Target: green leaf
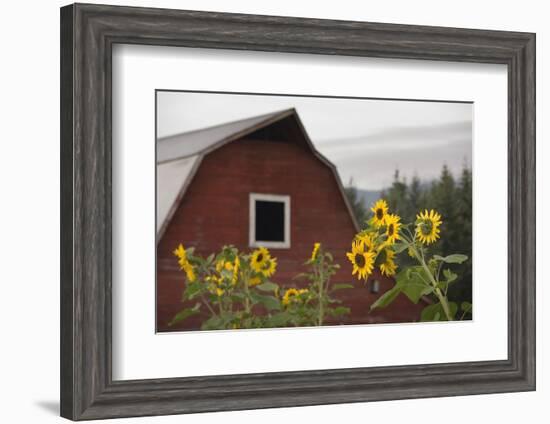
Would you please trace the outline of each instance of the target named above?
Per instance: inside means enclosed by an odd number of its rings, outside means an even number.
[[[188,299],[192,299],[198,295],[199,295],[203,287],[201,283],[197,281],[198,282],[190,283],[188,284],[183,294],[182,299],[183,300]]]
[[[401,292],[401,288],[397,283],[394,287],[386,292],[371,305],[370,308],[371,311],[377,308],[383,308],[387,306],[392,303],[395,299]]]
[[[181,311],[175,315],[168,325],[171,326],[188,318],[189,317],[198,313],[201,305],[200,303],[197,303],[194,307],[190,308],[186,308]]]
[[[233,327],[234,320],[238,318],[237,314],[230,312],[225,312],[220,315],[213,316],[203,323],[201,327],[202,330],[214,330],[229,329]]]
[[[454,273],[450,270],[449,269],[445,269],[443,272],[444,277],[445,276],[447,284],[449,284],[456,280],[458,276],[458,275]]]
[[[396,254],[402,253],[403,251],[407,249],[409,245],[407,243],[401,242],[396,242],[393,247]]]
[[[419,302],[420,298],[433,292],[433,287],[426,283],[427,278],[425,270],[421,267],[411,267],[397,274],[396,279],[397,285],[401,286],[401,291],[408,297],[410,301],[416,304]]]
[[[465,301],[461,303],[461,310],[466,313],[470,312],[472,309],[472,304],[469,302]]]
[[[259,303],[266,307],[267,310],[280,310],[281,307],[278,299],[272,296],[260,295],[256,293],[252,292],[251,291],[250,296],[251,298],[254,303]]]
[[[288,325],[289,322],[291,318],[290,314],[286,312],[282,312],[274,315],[268,318],[267,317],[266,324],[264,324],[268,327],[280,327]]]
[[[276,284],[271,282],[267,282],[267,281],[263,283],[256,286],[256,288],[262,291],[269,292],[274,292],[279,289],[279,286]]]
[[[335,317],[341,316],[344,315],[349,314],[351,310],[347,307],[341,306],[330,310],[330,314]]]
[[[228,280],[231,280],[233,277],[233,273],[232,269],[231,271],[224,268],[224,269],[221,270],[220,275],[222,277]]]
[[[351,284],[341,283],[337,284],[332,285],[331,290],[331,291],[335,291],[345,289],[351,289],[355,287]]]
[[[421,280],[410,280],[402,286],[402,291],[409,299],[409,300],[415,304],[417,304],[422,297],[429,294],[433,292],[433,287],[429,286]]]
[[[458,305],[454,302],[448,302],[449,306],[450,312],[452,319],[455,319],[457,311],[458,311]]]
[[[439,320],[440,315],[440,311],[442,311],[442,307],[440,303],[436,303],[425,307],[421,312],[421,317],[420,319],[422,322],[435,321]]]
[[[207,320],[201,325],[201,329],[204,330],[213,330],[224,329],[224,325],[225,323],[223,319],[221,317],[217,316],[213,316]]]
[[[442,290],[446,292],[448,290],[448,286],[458,278],[458,275],[454,273],[449,269],[445,269],[443,272],[445,279],[444,281],[440,281],[437,285],[437,288]]]
[[[424,308],[421,313],[421,321],[425,322],[430,321],[447,321],[446,315],[442,306],[441,303],[435,303],[437,304],[430,305]],[[449,308],[452,319],[454,319],[458,308],[457,304],[453,302],[449,302]]]
[[[464,262],[468,259],[468,256],[461,254],[452,254],[445,257],[440,256],[438,255],[434,255],[433,257],[434,259],[442,261],[446,263],[455,263],[460,264]]]
[[[447,281],[442,281],[437,284],[437,288],[441,290],[446,291],[449,284]]]
[[[411,266],[403,270],[399,273],[397,274],[396,279],[397,280],[406,280],[416,278],[424,278],[425,281],[429,281],[429,277],[423,267],[423,266],[418,265],[420,266]],[[416,276],[414,275],[412,274],[416,274]]]
[[[246,296],[242,293],[236,292],[234,292],[230,297],[232,301],[241,301],[245,300]]]

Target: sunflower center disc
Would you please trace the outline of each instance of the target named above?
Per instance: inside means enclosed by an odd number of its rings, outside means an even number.
[[[425,235],[426,236],[431,234],[433,226],[431,221],[425,221],[421,227],[423,235]]]
[[[355,261],[358,267],[360,268],[364,267],[364,266],[366,262],[364,256],[361,254],[356,254],[355,257]]]

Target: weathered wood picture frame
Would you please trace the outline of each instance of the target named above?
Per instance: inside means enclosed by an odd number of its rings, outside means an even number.
[[[61,401],[61,416],[75,420],[249,409],[535,390],[535,34],[508,32],[280,17],[76,4],[61,8]],[[142,380],[113,381],[111,350],[112,221],[111,98],[112,46],[117,43],[302,53],[503,64],[508,67],[508,360],[325,370]]]

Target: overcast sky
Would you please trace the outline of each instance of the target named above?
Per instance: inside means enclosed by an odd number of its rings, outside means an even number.
[[[294,107],[297,111],[310,137],[318,150],[336,165],[345,185],[353,177],[356,187],[369,190],[378,190],[390,185],[396,168],[409,179],[416,174],[423,180],[429,180],[439,175],[444,163],[455,173],[459,173],[464,164],[471,165],[472,145],[472,104],[391,100],[315,98],[308,97],[172,92],[158,92],[158,138]]]

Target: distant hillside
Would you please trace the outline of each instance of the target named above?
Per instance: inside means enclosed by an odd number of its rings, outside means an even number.
[[[381,191],[377,190],[371,190],[357,189],[357,191],[358,197],[362,199],[366,209],[368,210],[372,207],[373,203],[377,201],[380,197]]]

